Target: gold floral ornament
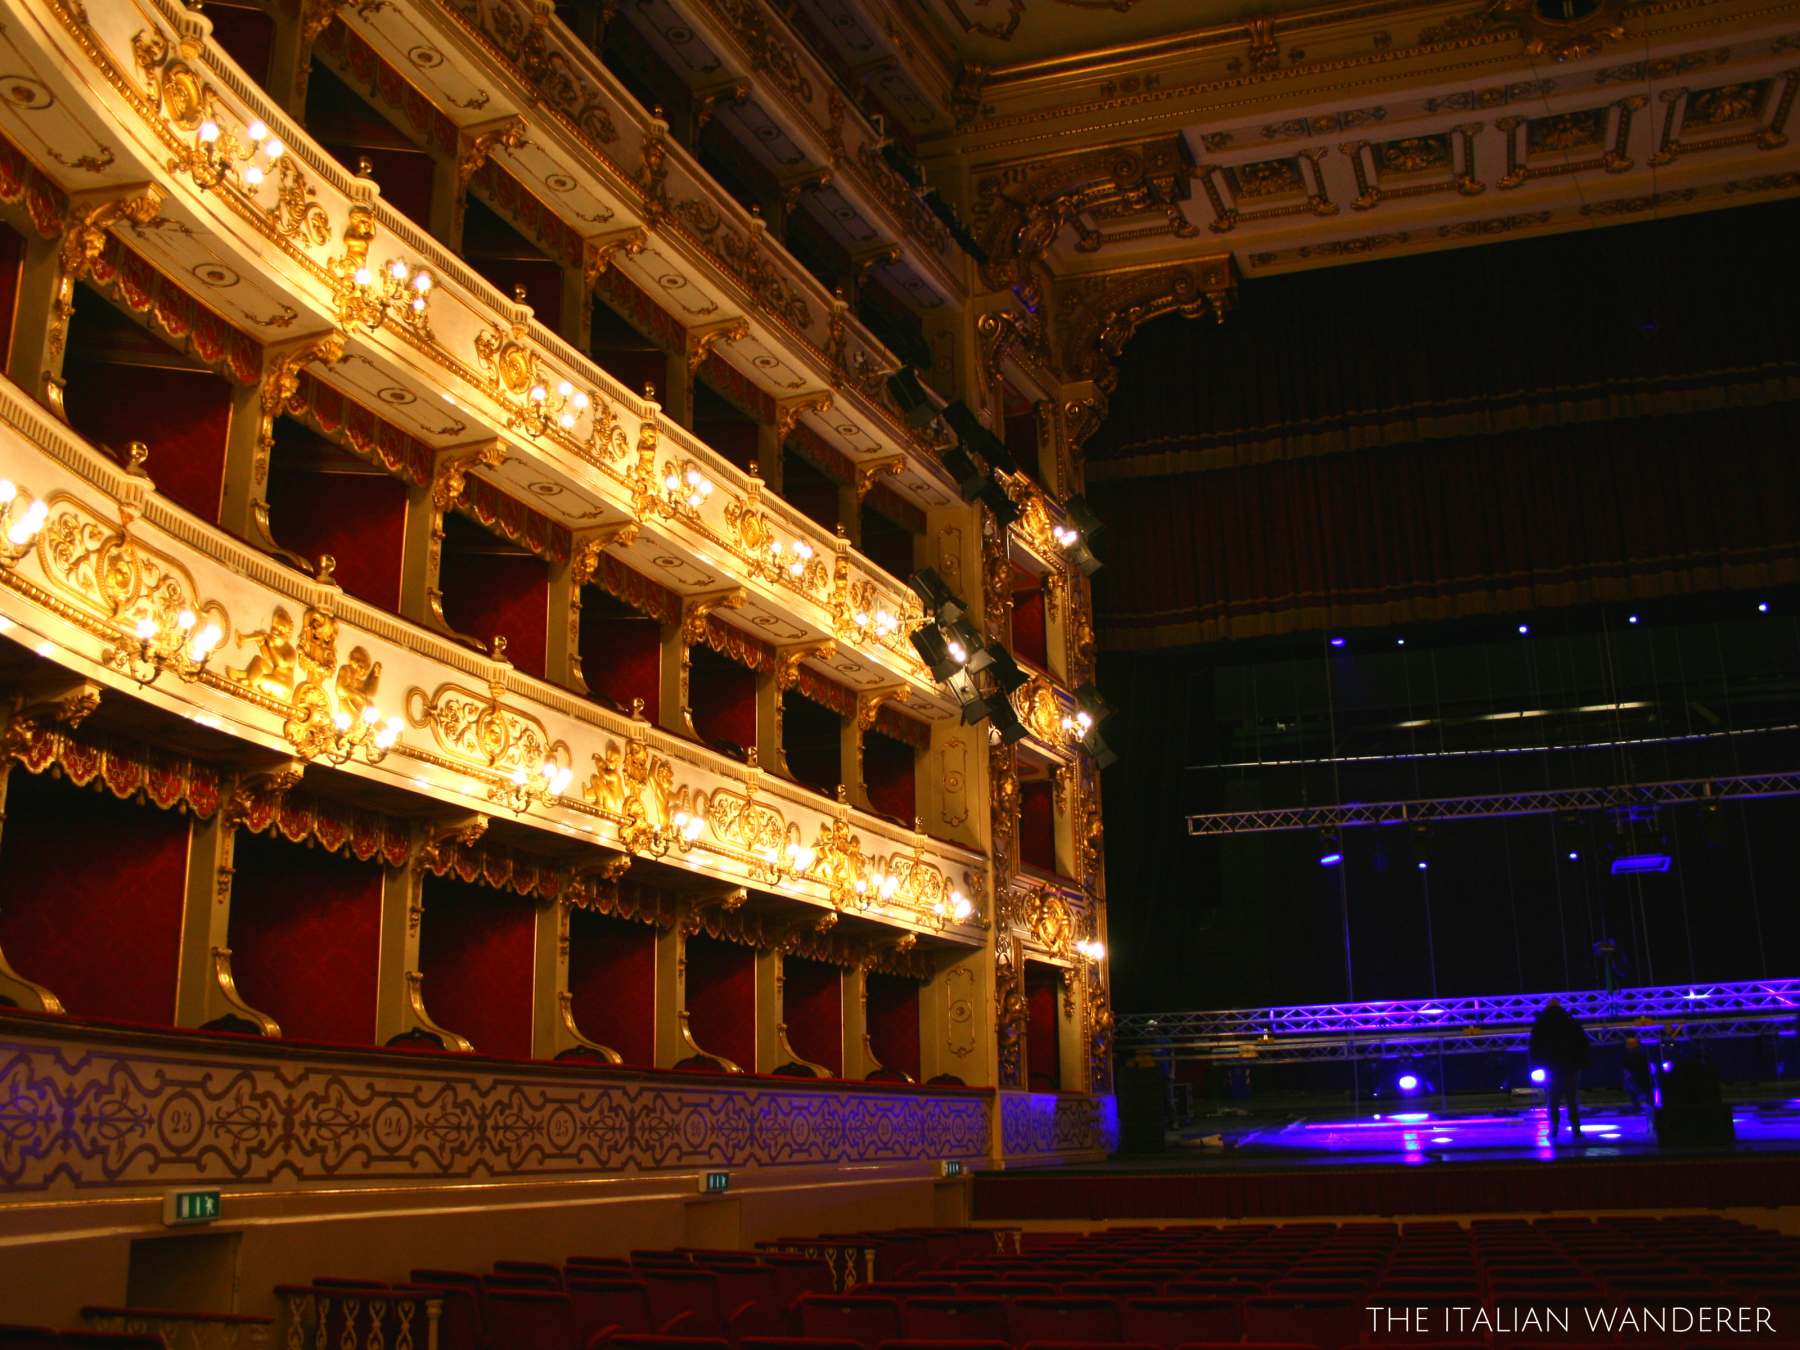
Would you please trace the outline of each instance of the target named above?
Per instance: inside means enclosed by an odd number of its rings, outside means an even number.
[[[535,438],[549,437],[563,441],[585,457],[595,461],[615,457],[622,449],[623,434],[609,411],[603,416],[593,395],[566,378],[558,380],[544,374],[538,352],[528,343],[531,309],[520,302],[508,324],[495,323],[475,338],[475,355],[489,371],[489,393],[507,409],[505,427]],[[586,437],[580,434],[580,423],[587,421]]]
[[[766,884],[781,887],[809,871],[817,857],[814,849],[804,846],[799,823],[788,822],[780,810],[757,801],[760,771],[753,752],[742,796],[721,788],[708,797],[706,820],[717,840],[739,847],[749,855],[752,875]]]
[[[326,611],[308,607],[297,627],[286,607],[276,606],[266,629],[239,635],[235,644],[254,648],[244,667],[226,672],[232,681],[287,706],[288,714],[282,733],[301,759],[322,759],[339,767],[360,754],[369,764],[379,763],[397,741],[404,725],[398,716],[383,718],[375,703],[382,669],[365,648],[355,646],[341,666],[337,654],[338,620]]]
[[[136,648],[118,642],[102,654],[104,664],[127,675],[142,686],[154,683],[165,670],[173,670],[182,680],[192,682],[200,678],[223,639],[223,632],[216,622],[199,626],[199,617],[190,609],[182,609],[176,616],[174,631],[167,631],[150,617],[141,618],[133,627]]]
[[[551,738],[541,722],[527,714],[506,707],[500,702],[505,685],[494,681],[485,696],[457,685],[445,683],[430,697],[418,686],[407,691],[405,718],[414,727],[430,729],[439,746],[450,756],[483,769],[490,782],[488,798],[520,814],[534,803],[547,807],[555,804],[572,782],[573,773],[562,762],[570,753],[566,743]]]
[[[634,702],[634,717],[639,719],[625,745],[609,740],[604,755],[593,755],[596,771],[582,791],[586,799],[621,822],[620,841],[634,856],[659,859],[676,849],[685,854],[693,848],[705,826],[708,808],[705,794],[686,787],[675,788],[673,764],[667,759],[652,756],[642,737],[641,700]]]
[[[409,334],[424,342],[433,341],[428,310],[435,279],[427,269],[393,257],[377,267],[370,262],[370,251],[377,235],[375,216],[369,206],[352,206],[345,227],[345,254],[329,264],[335,278],[334,297],[340,324],[372,333],[386,326]]]
[[[714,485],[694,461],[684,460],[678,463],[672,460],[664,463],[662,477],[666,514],[672,517],[698,522],[701,509],[714,490]]]
[[[11,569],[30,552],[34,541],[48,520],[49,506],[42,500],[29,500],[11,480],[0,479],[0,529],[4,529],[4,543],[0,545],[0,565]]]
[[[261,121],[251,121],[245,129],[243,140],[220,120],[220,116],[212,107],[212,92],[209,86],[200,95],[209,113],[193,128],[194,144],[180,148],[167,164],[171,172],[186,172],[203,191],[228,187],[253,194],[271,173],[279,174],[286,147]]]

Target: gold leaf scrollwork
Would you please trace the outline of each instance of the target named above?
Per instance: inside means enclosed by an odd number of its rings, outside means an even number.
[[[528,775],[538,775],[545,763],[569,752],[566,743],[552,739],[543,724],[534,717],[505,706],[501,701],[504,686],[495,682],[486,695],[454,684],[443,684],[429,697],[422,688],[412,687],[406,694],[406,720],[416,728],[429,728],[441,749],[455,758],[504,776],[521,770]]]

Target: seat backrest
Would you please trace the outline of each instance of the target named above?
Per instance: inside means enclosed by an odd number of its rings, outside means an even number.
[[[78,1330],[60,1332],[58,1339],[61,1346],[68,1350],[168,1350],[164,1338],[158,1333],[113,1333]]]
[[[483,1290],[510,1289],[533,1290],[543,1292],[559,1292],[563,1289],[560,1274],[552,1275],[529,1273],[499,1272],[481,1277]]]
[[[725,1319],[727,1333],[733,1338],[776,1336],[786,1330],[786,1303],[774,1269],[760,1264],[742,1264],[735,1262],[716,1264],[706,1261],[703,1265],[715,1276],[722,1315]]]
[[[630,1262],[627,1258],[615,1257],[570,1256],[565,1258],[564,1269],[565,1280],[573,1273],[593,1269],[630,1270]]]
[[[731,1350],[731,1343],[722,1337],[672,1336],[635,1334],[623,1334],[614,1337],[606,1343],[607,1350]]]
[[[1225,1342],[1238,1340],[1242,1333],[1241,1309],[1230,1300],[1174,1297],[1133,1297],[1123,1301],[1121,1310],[1122,1332],[1127,1340],[1154,1344],[1168,1350],[1194,1342]]]
[[[446,1287],[462,1287],[478,1292],[482,1287],[481,1277],[471,1272],[467,1272],[437,1269],[413,1269],[410,1273],[410,1283]]]
[[[21,1324],[0,1324],[0,1350],[56,1350],[60,1334],[52,1328]]]
[[[596,1335],[611,1331],[630,1334],[649,1334],[655,1330],[648,1290],[643,1281],[635,1279],[587,1278],[575,1273],[570,1278],[566,1287],[579,1345],[584,1349]]]
[[[1022,1297],[1014,1300],[1012,1308],[1013,1339],[1019,1344],[1042,1341],[1111,1344],[1122,1340],[1119,1311],[1116,1301],[1107,1298],[1050,1297]]]
[[[314,1277],[311,1282],[314,1287],[327,1289],[350,1290],[360,1289],[369,1290],[383,1290],[389,1287],[387,1282],[349,1277],[326,1277]]]
[[[409,1294],[420,1300],[409,1312],[413,1347],[425,1347],[429,1340],[429,1317],[423,1301],[435,1297],[440,1303],[438,1334],[438,1350],[480,1350],[485,1340],[482,1315],[476,1293],[466,1288],[425,1285],[397,1284],[390,1290],[397,1305]],[[397,1314],[406,1315],[409,1310],[403,1307],[396,1307]],[[390,1334],[387,1339],[391,1346],[398,1338]]]
[[[551,1263],[519,1260],[497,1260],[492,1263],[495,1276],[534,1276],[550,1280],[555,1288],[562,1288],[563,1275],[561,1268]]]
[[[1011,1341],[1011,1331],[1006,1305],[1002,1299],[990,1296],[964,1296],[953,1297],[924,1297],[906,1299],[903,1311],[903,1322],[907,1338],[921,1340],[980,1340]]]
[[[1061,1293],[1063,1297],[1091,1297],[1121,1299],[1135,1297],[1155,1297],[1162,1291],[1155,1283],[1147,1281],[1097,1280],[1069,1281],[1062,1286]]]
[[[900,1304],[896,1299],[853,1294],[849,1295],[808,1295],[798,1305],[800,1328],[805,1336],[857,1341],[868,1350],[875,1350],[881,1342],[900,1338],[903,1333]]]
[[[1249,1298],[1245,1303],[1245,1336],[1248,1341],[1260,1344],[1279,1342],[1309,1344],[1321,1350],[1338,1350],[1358,1342],[1365,1314],[1360,1300],[1328,1295],[1303,1295],[1283,1296],[1263,1295]]]
[[[635,1273],[646,1285],[657,1330],[661,1333],[685,1336],[720,1337],[725,1335],[725,1321],[718,1290],[718,1279],[712,1272],[689,1266],[684,1269],[651,1265],[637,1267]]]
[[[530,1289],[493,1288],[485,1292],[489,1318],[489,1330],[494,1350],[584,1350],[576,1343],[574,1323],[568,1296],[564,1293]]]

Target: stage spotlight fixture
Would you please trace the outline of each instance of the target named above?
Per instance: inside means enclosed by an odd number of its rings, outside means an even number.
[[[1761,613],[1767,614],[1770,608],[1767,602],[1761,602],[1758,606],[1758,611]]]
[[[1000,731],[1002,743],[1010,745],[1021,739],[1027,734],[1027,730],[1006,695],[998,692],[986,699],[987,714],[991,724]]]
[[[924,188],[925,182],[922,172],[897,141],[887,140],[880,147],[880,153],[891,169],[916,191]]]
[[[990,481],[989,473],[980,467],[969,453],[959,445],[943,452],[941,462],[956,480],[958,493],[966,501],[974,501]]]
[[[1336,866],[1344,860],[1339,833],[1335,828],[1327,828],[1320,831],[1320,851],[1318,860],[1321,866]]]
[[[931,400],[913,367],[907,364],[887,377],[886,386],[900,408],[908,424],[916,429],[924,426],[939,415],[939,410]]]
[[[1094,759],[1098,768],[1105,768],[1118,761],[1118,756],[1107,744],[1105,734],[1117,711],[1101,694],[1096,685],[1090,680],[1073,690],[1077,702],[1078,714],[1075,720],[1081,731],[1080,738],[1082,745]],[[1084,716],[1087,720],[1084,726],[1081,721]]]
[[[1520,624],[1517,631],[1521,635],[1529,635],[1529,624]]]
[[[1412,855],[1422,868],[1428,863],[1431,857],[1434,840],[1431,826],[1424,822],[1411,822],[1406,826]]]
[[[1555,826],[1558,849],[1571,861],[1579,861],[1585,842],[1585,829],[1579,813],[1572,811],[1558,813]]]
[[[1017,472],[1016,462],[1002,439],[981,422],[963,400],[958,399],[945,406],[941,413],[967,449],[978,453],[993,467],[1009,472]]]
[[[932,620],[940,624],[956,623],[968,614],[967,604],[949,588],[935,569],[925,568],[909,577],[907,584],[920,600],[926,614]]]
[[[1639,622],[1639,616],[1634,614],[1628,617],[1628,623],[1635,625]]]
[[[1412,1093],[1418,1090],[1420,1081],[1416,1075],[1408,1073],[1400,1076],[1397,1080],[1397,1085],[1403,1093]]]
[[[1428,870],[1429,866],[1428,860],[1420,860],[1416,865],[1419,870]]]
[[[1068,526],[1055,526],[1051,532],[1065,550],[1068,557],[1085,576],[1092,577],[1104,568],[1104,564],[1093,551],[1091,545],[1105,530],[1105,524],[1081,495],[1069,497],[1064,506],[1070,522]]]
[[[1723,805],[1715,801],[1705,803],[1700,807],[1699,816],[1705,842],[1709,848],[1718,848],[1724,844],[1724,827],[1725,823]]]
[[[1406,645],[1404,637],[1397,640],[1397,645],[1402,646]]]
[[[1330,645],[1335,648],[1343,648],[1346,644],[1346,640],[1341,637],[1334,637],[1330,639]]]
[[[997,480],[990,476],[986,484],[976,494],[976,499],[982,502],[994,515],[998,524],[1003,528],[1009,526],[1020,518],[1021,511]]]
[[[987,658],[982,667],[991,670],[1002,691],[1009,694],[1030,682],[1030,678],[1019,666],[1009,651],[998,641],[987,646],[982,654]]]
[[[1063,505],[1073,527],[1083,539],[1091,543],[1097,542],[1106,530],[1106,524],[1083,495],[1078,494],[1069,497]]]
[[[941,631],[936,626],[926,625],[916,630],[910,635],[910,639],[920,659],[930,670],[935,680],[944,681],[961,669],[962,663],[955,660],[950,653],[948,643]]]
[[[1545,1082],[1546,1076],[1546,1071],[1542,1068],[1535,1068],[1530,1071],[1530,1081],[1535,1084],[1541,1085]]]

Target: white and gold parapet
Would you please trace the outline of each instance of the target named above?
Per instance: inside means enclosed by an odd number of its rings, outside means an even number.
[[[0,592],[6,635],[76,674],[267,750],[388,784],[464,811],[510,814],[523,825],[625,854],[668,861],[722,881],[765,888],[965,945],[980,945],[986,920],[983,855],[907,830],[595,705],[282,566],[166,501],[147,477],[116,466],[7,386],[0,386],[0,476],[15,487],[2,527],[37,523],[30,541],[5,546]]]

